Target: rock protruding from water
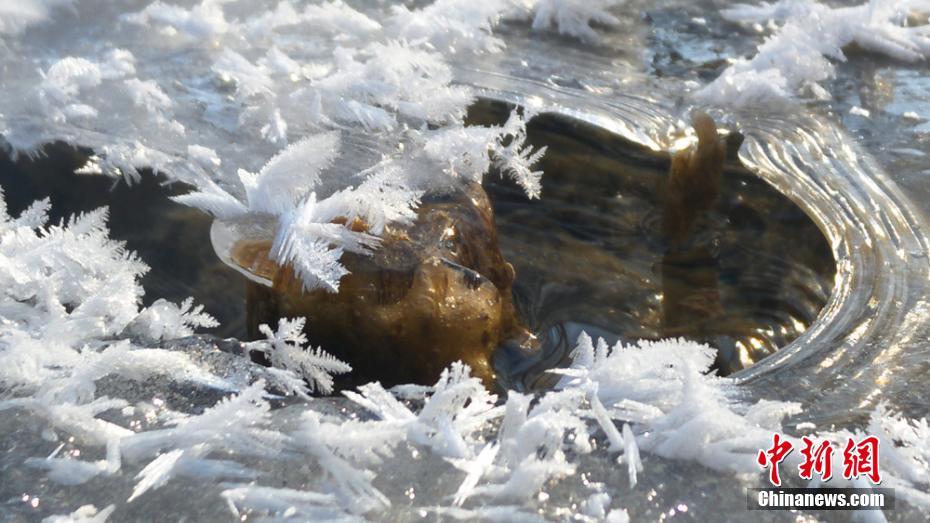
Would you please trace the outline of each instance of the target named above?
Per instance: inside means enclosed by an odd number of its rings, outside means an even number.
[[[307,292],[291,267],[278,267],[272,263],[256,263],[257,258],[267,256],[271,241],[261,244],[251,243],[237,246],[232,258],[243,267],[261,267],[272,287],[249,281],[247,293],[248,324],[251,337],[259,337],[258,325],[275,323],[281,317],[305,317],[309,341],[347,362],[354,368],[343,387],[377,380],[386,385],[406,383],[434,384],[443,369],[459,359],[471,366],[474,374],[490,385],[495,382],[490,356],[503,340],[527,336],[515,315],[511,292],[515,272],[500,252],[491,204],[481,185],[471,184],[452,194],[425,199],[418,210],[418,217],[412,224],[387,226],[380,246],[369,256],[345,252],[341,260],[350,273],[341,280],[338,294],[319,290]],[[365,229],[365,223],[354,223],[351,227]]]
[[[711,117],[704,112],[698,111],[692,115],[692,124],[698,138],[698,144],[677,152],[673,156],[669,175],[663,196],[663,209],[662,232],[667,242],[674,247],[686,242],[694,231],[694,226],[699,216],[711,208],[720,191],[720,181],[726,155],[726,140],[718,136],[716,125]]]

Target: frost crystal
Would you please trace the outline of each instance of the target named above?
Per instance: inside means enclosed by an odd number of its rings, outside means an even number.
[[[273,368],[291,372],[306,381],[311,392],[317,390],[325,395],[331,393],[333,386],[332,374],[343,374],[351,371],[351,367],[320,348],[304,350],[303,346],[308,341],[304,334],[305,318],[299,318],[294,320],[280,319],[276,333],[268,325],[261,325],[260,330],[268,339],[246,344],[249,349],[266,353]],[[304,386],[298,388],[288,387],[288,391],[305,396]]]
[[[538,0],[534,1],[522,0],[522,4],[531,6],[535,13],[533,17],[533,29],[540,30],[556,27],[561,34],[574,36],[586,41],[595,42],[600,40],[598,33],[590,26],[593,24],[607,26],[613,26],[619,23],[618,19],[608,12],[609,8],[624,3],[625,0]]]
[[[211,325],[213,320],[188,300],[181,308],[161,300],[148,309],[139,310],[142,293],[138,280],[147,269],[134,254],[125,251],[122,244],[108,239],[105,208],[73,217],[60,225],[46,226],[48,201],[33,204],[17,220],[7,216],[4,203],[0,208],[0,305],[4,321],[0,328],[0,382],[2,390],[15,392],[19,395],[36,394],[48,401],[35,404],[55,417],[64,403],[74,407],[94,399],[94,381],[111,372],[134,377],[177,370],[181,376],[194,372],[182,354],[133,347],[126,341],[110,344],[96,342],[101,338],[119,335],[131,325],[145,329],[155,340],[170,334],[189,334],[191,326]]]
[[[908,419],[889,411],[885,404],[879,404],[870,416],[869,422],[864,431],[851,432],[847,430],[819,434],[842,446],[850,436],[859,439],[867,436],[875,436],[880,440],[882,485],[894,489],[896,497],[917,506],[930,508],[930,477],[927,473],[930,468],[930,426],[926,418],[913,420]],[[843,470],[842,452],[833,452],[833,470]],[[851,487],[866,487],[869,483],[861,484],[862,479],[851,482]]]
[[[532,171],[532,166],[538,162],[546,152],[547,147],[542,147],[534,151],[531,146],[525,144],[526,136],[526,123],[524,119],[517,111],[513,111],[502,129],[501,136],[492,147],[492,152],[495,159],[495,165],[504,173],[511,177],[516,183],[522,187],[530,198],[539,198],[541,191],[541,183],[542,171]]]
[[[119,23],[133,28],[133,36],[123,39],[128,49],[105,48],[88,55],[65,56],[46,65],[36,80],[35,103],[0,109],[0,128],[13,151],[33,152],[40,144],[58,139],[92,148],[95,154],[80,172],[120,176],[133,183],[147,167],[197,188],[176,200],[214,214],[220,220],[272,219],[277,224],[275,261],[293,265],[308,289],[336,290],[345,270],[339,260],[344,252],[366,253],[377,246],[377,237],[388,223],[411,220],[423,194],[450,190],[459,178],[479,181],[492,165],[518,182],[532,199],[540,195],[540,172],[532,169],[544,151],[525,146],[525,119],[516,114],[503,126],[463,128],[463,118],[476,93],[456,83],[446,57],[451,53],[497,53],[504,44],[493,32],[503,19],[532,19],[535,29],[553,28],[589,41],[597,37],[590,23],[611,25],[616,21],[606,10],[617,1],[536,0],[441,0],[414,8],[400,5],[387,8],[381,21],[339,0],[301,5],[283,1],[254,16],[244,16],[227,1],[210,0],[181,4],[158,0],[119,16]],[[39,23],[66,2],[32,2],[25,9],[12,9],[0,32],[17,32],[27,24]],[[151,65],[183,55],[204,65],[168,85]],[[361,218],[370,226],[366,235],[329,222],[348,217]],[[216,151],[228,152],[230,134],[249,146],[220,158]],[[288,37],[294,33],[320,35],[303,40]],[[257,173],[256,159],[271,157]]]
[[[163,447],[160,441],[170,441],[173,447],[189,447],[155,461],[143,471],[136,495],[162,484],[176,472],[195,473],[204,469],[226,469],[227,477],[241,468],[203,459],[218,433],[225,439],[235,431],[216,422],[221,419],[235,427],[248,426],[250,422],[240,404],[250,402],[260,405],[255,417],[261,421],[261,383],[225,411],[219,406],[215,419],[205,415],[203,424],[176,421],[181,428],[166,433],[150,432],[142,439],[121,425],[101,418],[102,413],[129,406],[127,400],[98,397],[97,383],[106,376],[138,381],[166,374],[178,382],[186,381],[224,390],[230,384],[202,369],[181,352],[140,347],[127,340],[107,342],[101,339],[130,333],[151,341],[190,334],[194,328],[216,323],[189,299],[180,306],[161,300],[140,311],[142,291],[138,281],[147,268],[117,242],[107,239],[106,209],[73,217],[60,225],[46,226],[48,202],[37,202],[16,219],[7,216],[5,204],[0,198],[0,306],[4,320],[0,328],[0,411],[23,408],[44,419],[51,428],[76,436],[82,443],[107,446],[107,459],[90,462],[55,456],[29,459],[27,465],[48,470],[50,479],[66,484],[83,483],[100,474],[113,474],[121,468],[121,454],[136,458]],[[266,439],[259,448],[273,448]],[[101,512],[103,519],[111,510]]]
[[[248,456],[275,456],[282,445],[283,439],[279,433],[263,428],[268,422],[269,405],[261,398],[264,394],[264,382],[259,381],[233,398],[222,401],[199,416],[191,417],[180,417],[171,422],[174,427],[135,434],[124,438],[119,442],[122,453],[129,461],[137,461],[147,457],[157,456],[137,475],[138,483],[127,501],[131,501],[152,489],[157,489],[178,474],[236,478],[247,478],[252,476],[252,471],[237,462],[209,458],[213,452],[226,451]]]
[[[85,461],[53,453],[27,460],[26,466],[46,471],[48,478],[68,485],[94,481],[98,476],[133,473],[136,483],[125,499],[128,504],[183,476],[232,481],[222,493],[234,513],[253,512],[279,518],[315,518],[354,521],[393,507],[383,487],[385,471],[406,459],[410,451],[430,453],[460,479],[447,491],[448,506],[423,507],[429,512],[458,519],[537,520],[530,507],[539,500],[545,486],[579,473],[575,456],[595,452],[599,441],[606,441],[606,454],[619,454],[633,486],[644,471],[641,453],[695,461],[717,470],[758,473],[752,457],[797,405],[766,401],[747,406],[734,397],[732,381],[706,374],[715,354],[709,347],[679,340],[613,346],[582,334],[557,389],[534,397],[512,392],[502,405],[461,362],[447,368],[433,387],[407,386],[388,391],[375,382],[343,393],[371,416],[338,419],[315,411],[312,403],[295,406],[297,423],[292,430],[275,430],[264,381],[258,381],[198,414],[175,412],[98,396],[98,381],[111,375],[134,381],[169,372],[174,380],[198,383],[217,391],[232,385],[206,372],[182,353],[134,346],[129,340],[102,343],[97,337],[130,332],[149,340],[181,334],[209,320],[189,300],[179,307],[162,301],[140,311],[138,279],[145,267],[107,238],[103,212],[81,216],[59,226],[44,227],[48,204],[40,201],[14,220],[0,205],[0,277],[7,283],[1,304],[6,320],[0,331],[0,410],[26,409],[55,429],[76,436],[83,445],[106,447],[105,459]],[[261,327],[268,339],[247,344],[246,349],[264,351],[276,368],[267,373],[277,387],[305,395],[305,383],[323,392],[332,388],[331,374],[349,371],[349,367],[321,350],[304,350],[303,320],[281,320],[276,331]],[[880,407],[868,430],[883,437],[887,480],[910,502],[926,505],[927,425],[886,414]],[[265,486],[256,464],[296,460],[324,470],[306,490]],[[616,521],[628,520],[623,509],[610,509],[608,493],[595,491],[582,507],[590,517]],[[141,410],[156,424],[143,430],[103,419],[100,414]],[[100,521],[112,513],[115,505],[99,512],[84,506],[61,521]],[[122,295],[104,286],[109,278],[118,279]]]
[[[17,437],[25,435],[50,448],[24,460],[22,474],[38,474],[35,483],[57,494],[44,497],[46,505],[64,500],[44,480],[105,490],[119,500],[103,509],[68,506],[48,521],[100,522],[128,506],[135,509],[191,477],[219,487],[230,509],[238,518],[359,521],[409,510],[462,520],[534,521],[553,516],[546,491],[557,483],[586,477],[579,455],[618,461],[631,486],[648,477],[653,456],[694,462],[718,471],[758,474],[753,455],[799,406],[770,400],[747,405],[736,393],[735,381],[707,373],[715,354],[708,347],[678,340],[614,345],[582,335],[557,389],[531,396],[512,392],[502,401],[459,363],[449,366],[435,385],[386,388],[375,382],[344,393],[352,403],[306,398],[309,390],[330,391],[333,375],[350,369],[320,349],[306,347],[302,320],[284,320],[244,348],[265,353],[276,367],[259,370],[242,358],[210,348],[185,352],[148,346],[213,324],[211,318],[190,301],[142,306],[142,262],[107,236],[105,209],[48,225],[49,201],[38,201],[14,219],[0,201],[0,409]],[[540,196],[539,151],[526,145],[526,115],[515,111],[503,126],[464,126],[463,116],[477,93],[455,82],[449,57],[455,53],[492,54],[504,48],[496,26],[504,19],[593,41],[597,25],[613,25],[612,0],[444,0],[360,9],[341,1],[249,3],[208,0],[113,3],[89,16],[69,9],[69,0],[27,0],[0,5],[0,43],[7,52],[0,115],[3,149],[25,154],[57,139],[95,152],[80,172],[137,180],[146,167],[195,188],[177,199],[233,223],[249,220],[274,224],[276,260],[294,267],[308,288],[338,289],[343,252],[370,253],[389,224],[411,222],[421,197],[450,190],[463,180],[480,181],[492,167],[522,186],[530,198]],[[902,26],[906,10],[927,3],[875,1],[866,6],[833,9],[811,1],[800,0],[729,9],[724,15],[735,21],[777,20],[782,26],[751,61],[738,62],[701,94],[708,99],[744,105],[772,97],[824,96],[823,82],[850,42],[909,62],[927,56],[926,28]],[[911,505],[930,507],[927,491],[930,432],[926,420],[908,420],[878,407],[866,431],[881,437],[886,481]],[[613,493],[592,482],[591,492],[577,498],[578,520],[629,521],[626,510],[611,507]],[[392,503],[398,475],[428,466],[433,491]],[[97,41],[64,31],[65,48],[46,49],[45,33],[64,29],[78,13]],[[301,398],[273,396],[282,390]],[[346,224],[363,222],[362,233]]]
[[[92,505],[83,505],[70,514],[66,515],[51,516],[43,520],[43,523],[105,523],[109,517],[115,510],[115,505],[110,505],[99,511]]]
[[[139,25],[148,26],[159,24],[171,28],[173,32],[183,34],[195,38],[208,38],[226,32],[229,28],[222,9],[222,2],[215,0],[206,0],[189,10],[177,5],[169,4],[156,0],[140,12],[126,17],[126,20]]]
[[[187,298],[180,306],[162,299],[157,300],[143,311],[127,328],[127,332],[152,340],[165,340],[183,337],[192,335],[197,328],[206,328],[215,327],[220,324],[211,316],[205,312],[202,305],[195,306],[192,298]]]
[[[930,56],[930,26],[906,27],[904,24],[911,9],[928,8],[927,2],[919,0],[875,0],[859,6],[832,8],[812,0],[781,0],[756,6],[739,4],[723,11],[721,15],[729,21],[755,23],[770,20],[782,24],[776,33],[759,46],[756,57],[738,60],[711,83],[696,93],[697,98],[706,103],[739,107],[747,107],[785,100],[810,93],[818,99],[830,96],[820,83],[833,77],[835,69],[830,60],[846,61],[843,48],[855,43],[863,49],[887,55],[898,60],[913,62]]]
[[[338,504],[334,495],[283,488],[272,488],[249,485],[240,487],[231,488],[223,492],[223,496],[227,499],[231,510],[236,516],[240,516],[240,511],[264,513],[277,518],[284,518],[292,514],[299,514],[309,520],[320,521],[363,522],[365,519],[345,512]]]

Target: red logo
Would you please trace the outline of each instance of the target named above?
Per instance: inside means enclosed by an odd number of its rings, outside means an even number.
[[[770,467],[770,482],[775,486],[780,486],[781,482],[778,469],[778,466],[793,449],[792,443],[787,440],[783,440],[781,434],[775,433],[773,436],[773,442],[772,447],[767,450],[760,450],[757,459],[758,464],[764,468]]]
[[[854,438],[849,438],[843,450],[843,478],[850,480],[865,476],[874,484],[882,482],[879,470],[879,439],[874,436],[867,436],[857,442]],[[806,436],[801,438],[803,446],[800,451],[804,461],[798,466],[800,479],[813,480],[815,473],[824,483],[833,477],[833,458],[834,448],[827,439],[817,441]],[[757,456],[757,463],[764,469],[769,469],[769,480],[773,486],[781,486],[781,479],[778,466],[794,449],[794,444],[779,433],[774,433],[771,447],[760,450]]]
[[[828,440],[823,440],[815,446],[814,441],[806,436],[801,438],[805,446],[801,450],[804,460],[799,466],[799,476],[803,479],[813,479],[813,472],[817,473],[823,481],[829,480],[832,476],[832,464],[833,448]]]
[[[863,439],[857,444],[850,437],[843,452],[844,469],[843,474],[844,478],[851,479],[855,479],[863,475],[869,478],[875,484],[881,483],[881,478],[878,465],[879,461],[879,442],[876,436],[870,436]]]

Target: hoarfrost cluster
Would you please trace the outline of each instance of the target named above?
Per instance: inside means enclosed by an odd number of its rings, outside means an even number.
[[[758,107],[802,97],[813,99],[830,99],[830,93],[822,83],[834,77],[834,61],[845,61],[844,48],[854,44],[865,50],[886,55],[905,62],[916,62],[930,57],[930,25],[926,25],[930,4],[925,0],[873,0],[857,6],[834,8],[814,0],[781,0],[772,3],[764,2],[758,5],[738,4],[722,10],[721,14],[726,20],[755,26],[761,31],[764,26],[776,26],[775,32],[760,45],[752,58],[735,60],[719,77],[696,93],[696,98],[702,102],[733,107]]]
[[[52,60],[38,72],[37,89],[24,95],[29,107],[0,107],[0,132],[14,152],[32,153],[43,143],[59,140],[92,148],[96,154],[81,171],[138,180],[140,169],[149,168],[198,188],[178,201],[204,209],[223,220],[273,220],[275,239],[272,256],[277,262],[293,264],[308,289],[323,288],[334,292],[345,271],[339,260],[343,252],[369,253],[386,223],[410,221],[423,193],[450,190],[459,179],[480,180],[493,164],[514,179],[532,198],[540,195],[540,173],[531,167],[543,153],[525,146],[525,118],[516,112],[504,126],[464,128],[463,116],[476,95],[470,88],[455,84],[443,53],[496,53],[505,47],[492,31],[504,19],[533,19],[533,28],[550,29],[588,40],[597,39],[589,23],[608,25],[617,22],[605,9],[619,2],[500,0],[485,2],[442,0],[414,9],[399,5],[363,12],[337,0],[300,6],[290,1],[266,4],[266,10],[241,14],[227,2],[206,0],[184,5],[161,2],[130,5],[114,19],[95,22],[115,25],[109,48],[90,47],[86,53]],[[52,14],[66,19],[65,3],[34,1],[11,14],[3,33],[16,33]],[[199,66],[166,83],[157,65],[180,55]],[[352,219],[339,226],[332,221],[349,216],[363,220],[370,228],[362,233],[351,231]],[[229,152],[229,135],[252,143]],[[78,7],[91,11],[95,0],[87,0]],[[23,74],[36,76],[23,62]]]
[[[57,431],[79,437],[83,442],[107,447],[106,460],[94,462],[77,461],[52,455],[26,464],[49,470],[51,479],[70,484],[82,483],[99,474],[112,474],[120,468],[120,455],[133,448],[132,430],[100,417],[103,412],[135,407],[125,399],[98,395],[97,382],[112,376],[131,382],[143,382],[156,375],[222,390],[234,390],[236,385],[207,371],[182,352],[148,346],[161,340],[188,336],[195,328],[214,326],[216,321],[188,299],[180,306],[161,300],[141,309],[143,290],[138,280],[148,268],[119,242],[108,239],[105,208],[74,217],[57,225],[47,225],[48,200],[38,201],[14,219],[7,214],[4,200],[0,197],[0,309],[3,319],[0,329],[0,410],[25,409],[47,422],[49,438],[57,439]],[[321,350],[302,351],[303,337],[294,333],[303,322],[284,322],[276,335],[269,331],[270,342],[254,342],[251,346],[270,353],[273,362],[281,364],[275,375],[292,384],[291,391],[305,394],[303,381],[325,390],[331,380],[327,372],[347,372],[349,367]],[[217,427],[219,440],[228,433]],[[235,416],[223,416],[230,423],[235,424]]]

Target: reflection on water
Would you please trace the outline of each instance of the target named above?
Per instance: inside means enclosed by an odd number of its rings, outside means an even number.
[[[529,202],[518,188],[492,174],[485,183],[494,203],[502,250],[516,270],[515,298],[525,322],[543,338],[543,354],[528,360],[515,347],[504,347],[498,356],[498,368],[506,374],[505,385],[521,388],[543,387],[553,382],[540,371],[568,360],[568,353],[582,330],[611,342],[685,336],[720,348],[716,365],[723,374],[743,368],[794,340],[815,320],[831,292],[836,267],[828,244],[814,223],[790,201],[732,160],[727,161],[721,182],[721,193],[709,211],[697,218],[692,239],[683,247],[672,249],[663,238],[660,188],[668,175],[669,156],[648,152],[604,131],[560,117],[541,115],[531,122],[529,136],[533,144],[550,147],[540,166],[545,171],[542,199]],[[471,120],[476,123],[494,122],[507,114],[504,105],[482,105],[473,110]]]
[[[832,290],[835,267],[829,246],[813,222],[789,200],[734,162],[732,149],[721,179],[720,194],[707,213],[698,214],[689,240],[673,248],[663,238],[661,190],[669,169],[669,156],[646,151],[604,131],[563,117],[541,115],[531,122],[529,136],[534,145],[550,147],[540,166],[545,172],[542,199],[527,200],[522,190],[492,173],[485,184],[494,206],[502,252],[517,270],[513,293],[520,316],[542,341],[539,353],[505,342],[494,359],[504,386],[527,389],[549,386],[554,379],[542,371],[565,363],[581,330],[610,342],[685,336],[720,348],[716,367],[725,374],[745,367],[794,340],[815,320]],[[144,279],[148,302],[160,297],[178,301],[191,295],[222,322],[218,335],[245,338],[243,277],[219,262],[209,243],[210,217],[166,199],[184,189],[160,186],[155,176],[145,175],[139,188],[99,178],[71,174],[82,163],[82,155],[64,147],[51,146],[46,159],[0,164],[0,179],[12,212],[16,213],[34,199],[51,195],[56,220],[67,214],[110,205],[112,237],[124,240],[153,270]],[[502,104],[479,103],[472,111],[471,122],[488,123],[500,120],[510,111]]]

